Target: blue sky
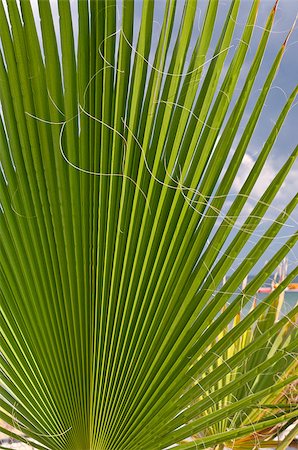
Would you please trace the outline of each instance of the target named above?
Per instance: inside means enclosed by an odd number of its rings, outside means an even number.
[[[286,100],[298,83],[298,28],[296,24],[289,40],[285,54],[269,94],[262,114],[235,182],[233,192],[237,192],[241,187],[256,158],[271,130]],[[235,144],[240,137],[254,105],[259,95],[259,91],[275,57],[289,31],[293,27],[298,10],[298,3],[293,0],[280,0],[278,6],[274,25],[258,77],[253,88],[250,100],[239,131],[236,137]],[[295,132],[298,122],[298,109],[296,104],[290,111],[251,197],[243,211],[242,218],[245,219],[255,204],[254,199],[259,198],[297,145],[297,136]],[[258,229],[259,234],[264,231],[268,223],[273,220],[298,190],[298,160],[277,196],[273,204],[266,215],[267,222]],[[268,16],[275,2],[267,0],[261,0],[258,17],[252,40],[235,95],[240,92],[240,88],[245,79],[263,31]],[[276,251],[287,236],[297,229],[298,211],[296,210],[286,226],[283,230],[257,265],[255,270],[261,267]],[[234,53],[252,4],[252,0],[247,0],[242,2],[237,21],[233,43],[235,47],[231,49],[226,62],[226,68]],[[230,2],[226,0],[221,0],[214,35],[210,48],[210,57],[214,51],[218,35],[221,30]],[[200,28],[208,1],[200,0],[198,4],[198,11],[196,19],[196,26]],[[288,256],[290,268],[297,265],[298,246]],[[156,16],[157,22],[159,21],[158,15],[162,16],[164,1],[159,1]],[[253,236],[243,252],[243,258],[250,249],[252,243],[256,242],[257,237]],[[178,15],[182,15],[184,1],[178,1]],[[156,30],[159,26],[156,22]]]
[[[266,101],[265,106],[234,185],[232,192],[237,192],[241,187],[255,160],[281,111],[286,99],[298,83],[298,28],[296,24],[289,41],[281,64]],[[235,140],[235,146],[251,113],[253,107],[258,97],[260,89],[276,55],[293,25],[298,11],[298,2],[293,0],[279,0],[275,21],[260,71],[253,88],[250,100],[238,133]],[[298,122],[298,104],[290,111],[251,197],[243,211],[242,217],[243,221],[252,209],[255,203],[255,199],[259,198],[297,145],[297,136],[295,132]],[[265,229],[284,207],[298,190],[298,161],[297,161],[279,192],[272,206],[265,215],[268,221],[259,226],[258,233],[262,233]],[[274,4],[272,0],[260,0],[259,12],[252,40],[238,85],[235,98],[240,91],[241,86],[245,79],[263,31],[268,16]],[[267,260],[271,258],[287,236],[297,229],[298,215],[297,209],[285,227],[257,265],[255,270],[259,269]],[[233,42],[234,47],[230,50],[226,63],[226,68],[232,58],[239,41],[248,14],[253,0],[247,0],[242,2],[237,21]],[[213,52],[231,0],[221,0],[214,35],[210,48],[210,58]],[[157,2],[155,29],[154,35],[157,42],[165,1],[161,0]],[[208,0],[199,0],[195,28],[200,29]],[[289,268],[297,265],[298,246],[289,253]],[[257,242],[257,237],[253,236],[243,252],[242,257],[250,250],[252,243]],[[136,11],[136,23],[140,21],[141,8],[142,2],[138,1]],[[182,16],[184,1],[178,1],[177,16]]]
[[[255,132],[249,146],[248,151],[243,163],[243,167],[236,181],[240,187],[243,174],[251,168],[256,156],[269,133],[283,106],[287,96],[293,91],[298,81],[298,29],[296,24],[291,36],[282,62],[267,99],[266,104]],[[257,98],[259,89],[287,33],[291,29],[298,11],[297,1],[281,0],[278,5],[275,22],[259,75],[252,92],[251,99],[244,118],[245,123]],[[297,144],[297,135],[296,131],[298,120],[298,110],[296,106],[289,112],[288,116],[261,175],[253,194],[256,198],[261,195]],[[276,210],[272,208],[267,213],[267,218],[274,218],[279,210],[283,208],[298,190],[298,161],[297,161],[277,196],[273,205]],[[273,2],[268,0],[261,1],[259,14],[251,46],[251,50],[247,56],[246,66],[248,67],[260,38],[266,19],[272,7]],[[283,230],[279,236],[284,236],[297,229],[298,211],[296,210],[288,224],[291,228]],[[284,239],[273,243],[269,251],[265,253],[258,266],[259,268],[274,253]],[[247,0],[243,5],[243,12],[240,11],[238,21],[244,24],[244,18],[252,2]],[[290,267],[297,265],[297,258],[298,246],[289,254],[289,263]],[[254,202],[250,201],[247,206],[247,213]]]

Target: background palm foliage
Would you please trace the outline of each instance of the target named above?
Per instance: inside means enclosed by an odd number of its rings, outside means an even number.
[[[284,317],[275,317],[276,298],[298,272],[296,267],[270,296],[244,316],[240,312],[297,241],[297,233],[290,234],[286,242],[241,292],[238,287],[289,219],[297,204],[297,194],[250,248],[246,259],[238,256],[261,223],[297,157],[297,146],[244,221],[242,213],[296,95],[297,89],[287,99],[250,172],[243,177],[243,186],[226,209],[226,201],[251,139],[286,46],[285,35],[244,130],[239,129],[264,54],[277,9],[274,4],[240,93],[236,88],[254,30],[259,1],[253,0],[238,46],[230,48],[241,1],[232,0],[212,58],[207,58],[218,10],[218,0],[208,2],[201,31],[195,27],[196,0],[186,1],[182,14],[177,14],[177,1],[167,0],[158,36],[153,35],[155,1],[143,1],[139,29],[135,25],[133,0],[122,0],[118,18],[116,1],[78,1],[78,29],[75,33],[69,0],[58,0],[60,32],[56,34],[49,0],[38,1],[41,35],[29,0],[0,3],[1,39],[0,83],[2,108],[0,133],[2,161],[1,181],[2,285],[1,297],[2,371],[0,418],[22,431],[36,448],[92,450],[158,450],[175,444],[178,449],[215,447],[225,442],[230,445],[295,419],[297,412],[287,393],[295,378],[295,353],[298,337],[294,324],[297,306]],[[224,66],[228,54],[232,56],[228,67]],[[230,273],[225,285],[221,280]]]
[[[256,422],[273,413],[277,415],[283,415],[286,411],[290,411],[293,405],[297,404],[297,380],[278,390],[271,392],[258,409],[245,408],[229,416],[224,417],[221,421],[212,424],[208,430],[204,430],[204,435],[211,435],[223,432],[229,428],[239,428]],[[251,393],[259,391],[267,387],[274,385],[277,377],[281,380],[297,373],[298,360],[289,355],[276,363],[278,367],[271,366],[255,378],[244,384],[241,384],[238,391],[233,390],[229,395],[219,402],[212,405],[210,409],[202,413],[207,415],[242,398],[248,397]],[[263,308],[257,314],[258,318],[255,323],[242,334],[238,340],[234,342],[222,357],[215,361],[215,366],[211,366],[204,375],[205,377],[224,361],[228,361],[239,352],[246,347],[253,344],[256,339],[267,329],[271,327],[280,317],[280,309],[284,300],[283,294],[279,295],[276,291],[271,294],[270,305],[266,307],[264,302]],[[282,351],[292,338],[295,333],[295,324],[287,321],[277,335],[270,339],[270,344],[253,353],[236,368],[233,368],[208,391],[208,395],[228,385],[232,380],[241,379],[252,368],[266,362],[274,353]],[[271,427],[266,427],[262,430],[226,443],[228,447],[235,449],[276,447],[277,443],[272,439],[279,436],[280,432],[292,425],[295,418],[282,424],[278,424]],[[239,313],[230,325],[225,328],[207,350],[207,352],[215,346],[218,341],[239,323],[240,319]],[[257,307],[255,301],[251,310],[254,311]],[[292,441],[286,443],[285,448]]]

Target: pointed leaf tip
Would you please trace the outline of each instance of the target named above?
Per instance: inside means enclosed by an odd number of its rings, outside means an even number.
[[[276,12],[279,1],[280,0],[276,0],[273,8],[273,9],[274,14]]]
[[[283,44],[284,48],[286,46],[289,39],[292,33],[295,28],[297,22],[298,16],[298,14],[297,14],[294,21],[292,26],[288,33],[288,35],[287,35]]]

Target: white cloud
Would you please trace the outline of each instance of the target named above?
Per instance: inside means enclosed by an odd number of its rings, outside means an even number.
[[[264,192],[271,182],[276,174],[276,171],[271,161],[267,161],[264,166],[261,172],[253,190],[251,194],[252,198],[256,197],[259,198]],[[247,178],[255,163],[255,159],[249,154],[245,154],[237,175],[234,182],[233,187],[233,191],[238,192],[241,188]]]
[[[297,163],[297,167],[293,167],[290,171],[278,194],[277,199],[281,202],[286,202],[288,201],[293,197],[291,196],[295,195],[298,190],[298,165]]]

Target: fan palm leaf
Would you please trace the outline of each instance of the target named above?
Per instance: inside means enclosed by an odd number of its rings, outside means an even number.
[[[297,94],[297,86],[288,98],[237,193],[233,188],[290,37],[284,36],[243,130],[241,126],[262,62],[276,15],[277,1],[268,17],[241,90],[237,91],[252,39],[260,1],[253,0],[237,46],[233,40],[241,1],[231,0],[220,34],[217,23],[220,7],[218,0],[207,3],[201,31],[196,29],[197,0],[188,0],[182,5],[173,0],[165,1],[157,34],[154,25],[159,2],[143,1],[140,15],[137,2],[122,0],[120,17],[116,0],[76,1],[77,17],[73,14],[71,1],[57,0],[58,16],[49,0],[38,0],[38,12],[30,0],[0,2],[0,90],[2,110],[0,117],[2,272],[1,301],[1,381],[0,418],[18,431],[0,430],[38,449],[93,450],[143,450],[203,448],[226,445],[251,445],[252,437],[292,422],[298,414],[294,401],[279,407],[296,377],[295,352],[297,348],[296,306],[283,317],[276,317],[277,298],[298,273],[295,267],[267,298],[244,316],[241,312],[298,241],[294,231],[242,290],[238,288],[292,217],[298,201],[296,194],[264,230],[259,229],[295,162],[298,148],[291,149],[291,154],[247,215],[244,211]]]

